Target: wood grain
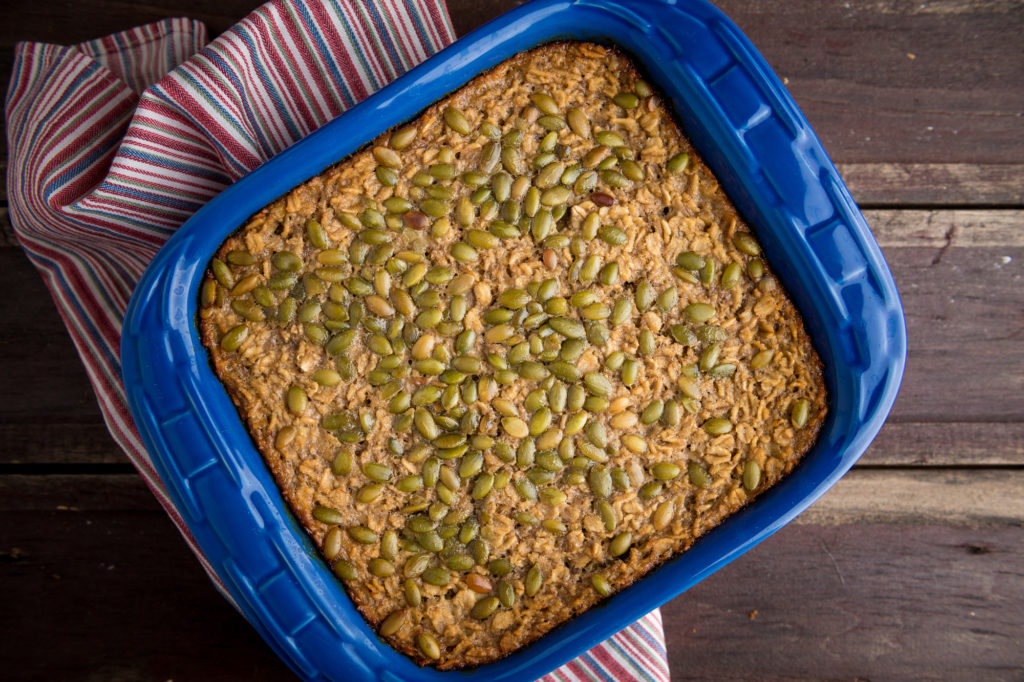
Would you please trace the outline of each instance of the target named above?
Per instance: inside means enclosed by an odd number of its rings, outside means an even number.
[[[1021,206],[1024,202],[1024,164],[932,163],[839,163],[837,168],[858,204],[876,207],[898,205],[939,206]]]
[[[1019,163],[1023,156],[1024,60],[1019,59],[1019,36],[1024,30],[1024,12],[1018,2],[942,2],[945,11],[921,11],[934,5],[901,0],[881,3],[867,0],[823,3],[813,0],[768,1],[720,0],[716,4],[740,26],[787,85],[835,160],[845,163]],[[169,16],[187,15],[205,22],[214,37],[259,4],[250,0],[197,0],[184,8],[180,0],[153,0],[141,5],[128,5],[118,0],[69,0],[60,4],[15,0],[7,4],[8,15],[18,20],[0,22],[0,73],[10,73],[13,45],[20,40],[39,40],[68,45]],[[519,4],[521,0],[453,0],[447,6],[459,36]]]
[[[663,607],[673,679],[744,680],[783,679],[1012,679],[1021,674],[1021,612],[1024,605],[1024,530],[1020,523],[989,526],[950,523],[913,513],[876,523],[839,517],[803,518]],[[18,680],[281,680],[291,676],[243,620],[218,596],[138,476],[0,476],[0,509],[8,522],[0,526],[0,584],[19,586],[5,594],[6,618],[0,620],[0,668],[18,672]],[[966,508],[974,503],[969,483],[936,490],[952,508]],[[881,490],[863,472],[854,472],[848,480],[864,480]],[[812,509],[831,505],[827,495]]]
[[[666,632],[672,633],[669,654],[674,680],[1018,680],[1024,678],[1020,608],[1024,604],[1023,529],[1019,527],[967,528],[938,525],[896,525],[859,523],[852,525],[792,525],[663,608]]]

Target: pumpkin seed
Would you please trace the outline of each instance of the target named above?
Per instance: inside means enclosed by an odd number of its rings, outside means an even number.
[[[347,529],[348,534],[355,542],[368,545],[371,544],[376,544],[378,540],[377,535],[370,529],[364,526],[352,526]]]
[[[471,610],[472,617],[478,620],[484,620],[490,617],[497,610],[500,605],[499,598],[492,596],[488,596],[481,599],[475,603]]]
[[[595,590],[603,597],[607,597],[611,595],[613,591],[612,586],[604,576],[598,573],[592,574],[591,583]]]
[[[658,505],[653,512],[651,518],[652,525],[654,529],[659,531],[664,529],[671,523],[675,510],[674,502],[670,500],[666,500]]]
[[[751,369],[756,370],[762,369],[770,364],[775,354],[775,349],[766,349],[759,352],[751,359],[750,364]]]
[[[672,157],[666,164],[666,169],[670,172],[668,173],[677,174],[683,172],[687,167],[689,163],[689,155],[685,152],[680,152]]]
[[[417,645],[423,655],[433,660],[438,660],[441,654],[439,645],[435,637],[426,631],[421,631],[417,637]]]
[[[704,422],[703,427],[707,433],[714,436],[728,433],[733,430],[733,425],[730,420],[723,418],[711,418]]]
[[[530,95],[530,99],[534,104],[542,113],[552,115],[557,114],[559,110],[556,102],[550,94],[543,92],[539,92]]]
[[[703,466],[699,463],[691,460],[688,464],[688,474],[691,484],[698,488],[703,488],[707,486],[711,483],[711,477]]]
[[[445,122],[448,127],[457,132],[464,135],[468,135],[471,131],[471,125],[468,119],[462,111],[454,107],[447,107],[443,113],[443,117]]]
[[[757,462],[753,460],[748,460],[745,464],[743,474],[743,484],[745,489],[749,492],[754,491],[759,485],[761,477],[761,468]]]
[[[358,577],[358,572],[354,565],[350,562],[344,559],[338,559],[333,566],[333,572],[340,578],[347,581],[356,580]]]
[[[228,331],[221,339],[220,345],[223,350],[230,352],[238,350],[247,337],[249,332],[247,326],[243,324],[235,327]]]
[[[685,316],[693,322],[704,322],[712,318],[715,314],[715,309],[710,305],[706,303],[698,303],[690,303],[684,310]]]
[[[624,531],[615,536],[611,541],[609,545],[609,552],[612,556],[617,557],[626,553],[629,549],[633,540],[632,534],[628,531]]]
[[[810,405],[809,401],[805,399],[799,399],[793,403],[790,414],[790,420],[793,426],[798,429],[804,427],[808,421]]]
[[[612,491],[612,479],[610,474],[606,468],[602,466],[593,466],[589,471],[587,480],[592,493],[599,498],[606,498],[610,496]]]

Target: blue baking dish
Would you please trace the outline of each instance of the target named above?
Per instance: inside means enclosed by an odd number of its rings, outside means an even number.
[[[892,277],[863,218],[807,121],[761,56],[730,20],[704,0],[535,0],[478,29],[232,185],[194,215],[159,252],[134,292],[123,329],[122,365],[130,410],[160,475],[194,537],[245,616],[300,677],[321,680],[525,680],[540,677],[716,571],[782,527],[824,493],[855,463],[879,430],[894,401],[904,369],[906,346],[904,317]],[[199,284],[209,259],[225,238],[257,210],[389,128],[414,117],[423,108],[514,53],[566,37],[615,44],[629,54],[674,107],[683,128],[761,240],[767,259],[798,305],[825,366],[832,407],[817,444],[791,476],[648,577],[508,658],[473,670],[445,673],[420,668],[379,639],[357,612],[288,509],[224,389],[211,370],[195,324]]]

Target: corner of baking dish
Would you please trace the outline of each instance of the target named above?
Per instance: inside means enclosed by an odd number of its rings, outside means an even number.
[[[711,574],[786,524],[834,484],[863,453],[891,409],[902,375],[907,350],[903,313],[893,280],[867,225],[812,130],[776,76],[734,24],[705,1],[632,0],[536,0],[478,29],[225,190],[187,222],[157,255],[134,292],[123,329],[122,362],[129,407],[159,475],[202,551],[242,613],[298,675],[307,679],[421,680],[451,678],[506,680],[538,678]],[[817,445],[794,472],[750,507],[730,518],[687,551],[618,595],[504,660],[465,672],[445,673],[420,668],[375,637],[291,515],[224,390],[210,368],[195,325],[198,288],[207,262],[226,236],[265,204],[510,55],[552,39],[587,39],[613,43],[626,51],[669,98],[685,131],[759,237],[767,258],[799,307],[823,361],[833,404]]]

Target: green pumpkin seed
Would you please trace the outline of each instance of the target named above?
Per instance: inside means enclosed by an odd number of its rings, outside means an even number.
[[[613,97],[613,101],[621,107],[628,110],[637,108],[639,103],[639,99],[636,94],[628,92],[620,92]]]
[[[502,577],[512,572],[513,568],[512,564],[506,559],[500,558],[492,561],[488,564],[488,568],[491,573],[499,577]]]
[[[478,259],[478,255],[476,249],[468,243],[462,242],[455,242],[450,248],[450,253],[453,258],[460,262],[474,262]]]
[[[222,338],[220,344],[222,349],[229,352],[236,351],[242,344],[248,336],[248,327],[243,324],[235,327],[228,331]]]
[[[397,633],[405,624],[407,617],[406,611],[403,609],[391,613],[381,624],[380,629],[380,634],[385,637],[391,636]]]
[[[727,378],[733,375],[737,368],[736,363],[719,363],[707,370],[707,374],[709,377],[718,379]]]
[[[701,464],[695,461],[691,461],[688,465],[688,474],[691,484],[698,488],[704,488],[711,484],[711,478],[707,471]]]
[[[637,380],[639,372],[639,365],[633,358],[627,358],[621,367],[620,376],[622,383],[627,387],[631,387]]]
[[[767,349],[759,352],[751,359],[750,364],[751,369],[756,370],[762,369],[770,364],[775,354],[775,349]]]
[[[743,232],[737,232],[732,239],[734,246],[741,252],[749,256],[758,256],[760,253],[760,247],[751,234]]]
[[[657,347],[657,343],[653,333],[650,329],[646,329],[641,330],[638,339],[638,351],[641,355],[648,356],[653,355]]]
[[[764,264],[758,259],[751,259],[747,265],[747,274],[755,282],[759,281],[765,273]]]
[[[447,569],[439,567],[430,567],[423,571],[421,578],[425,583],[440,587],[447,586],[451,580],[451,575]]]
[[[356,542],[362,544],[376,544],[378,540],[377,535],[370,529],[364,526],[352,526],[347,529],[349,536]]]
[[[481,599],[475,603],[471,610],[472,617],[478,620],[484,620],[493,615],[500,605],[499,599],[494,596],[488,596]]]
[[[539,566],[534,564],[527,572],[524,582],[524,592],[526,596],[533,597],[539,592],[543,585],[543,573]]]
[[[641,423],[648,425],[656,422],[661,418],[664,408],[664,402],[661,400],[654,400],[645,407],[640,416]]]
[[[748,460],[745,464],[742,478],[744,487],[749,492],[754,491],[759,485],[761,477],[761,468],[757,462],[753,460]]]
[[[395,571],[394,565],[389,561],[383,558],[378,557],[370,560],[368,564],[368,572],[372,575],[382,578],[390,577]]]
[[[703,427],[708,434],[714,436],[726,434],[733,430],[733,425],[730,420],[723,418],[711,418],[704,422]]]
[[[681,471],[680,466],[672,462],[663,461],[655,464],[651,467],[651,472],[654,477],[659,480],[671,480],[677,477]]]
[[[337,452],[332,462],[332,472],[338,476],[347,475],[350,473],[352,464],[352,454],[350,451],[342,449]]]
[[[635,291],[634,299],[637,309],[641,312],[646,312],[655,301],[657,295],[652,285],[646,280],[641,280],[637,285]]]
[[[376,500],[383,491],[383,485],[380,483],[373,483],[362,486],[356,493],[356,498],[358,502],[366,504],[370,503]]]
[[[654,529],[660,531],[667,527],[671,522],[675,512],[675,507],[674,502],[670,500],[666,500],[658,505],[652,514],[651,519],[652,525]]]
[[[518,493],[524,500],[531,501],[536,501],[538,498],[538,494],[535,486],[532,481],[526,478],[523,478],[516,481],[514,485]]]
[[[314,518],[323,523],[331,525],[336,525],[344,523],[344,517],[338,510],[317,504],[313,507],[312,514]]]
[[[393,396],[389,403],[389,412],[393,414],[398,414],[403,412],[410,407],[411,397],[407,392],[402,391]]]
[[[540,203],[545,206],[557,206],[565,203],[571,195],[571,190],[560,186],[556,186],[543,191],[540,197]]]
[[[634,453],[639,454],[647,451],[648,447],[647,441],[640,437],[632,434],[621,435],[620,439],[623,445],[630,451]]]
[[[529,429],[526,423],[521,419],[517,417],[506,417],[501,420],[501,424],[506,433],[515,438],[519,439],[526,438],[529,434]]]
[[[584,384],[589,392],[593,395],[600,397],[604,397],[609,395],[613,392],[613,387],[611,383],[606,377],[599,373],[595,372],[589,372],[584,377]]]
[[[597,497],[602,498],[606,498],[610,496],[612,492],[612,479],[610,474],[606,468],[602,466],[595,466],[590,469],[587,480],[591,491]]]
[[[595,135],[595,140],[600,144],[611,148],[624,146],[625,143],[621,136],[612,131],[603,130],[597,132]]]
[[[640,182],[645,179],[645,173],[642,166],[632,159],[624,159],[622,162],[622,174],[629,180]]]
[[[389,139],[389,145],[396,150],[401,150],[409,146],[414,140],[418,133],[418,129],[414,126],[410,125],[394,132]]]
[[[704,322],[712,318],[715,314],[715,309],[710,305],[706,303],[690,303],[684,310],[684,315],[693,322]]]
[[[805,399],[799,399],[793,403],[790,414],[790,421],[795,428],[803,428],[807,423],[809,416],[810,402]]]
[[[417,646],[423,655],[432,660],[436,660],[440,659],[441,652],[440,647],[435,637],[426,631],[418,633],[417,640]]]
[[[714,343],[703,350],[698,364],[699,370],[706,372],[716,365],[721,353],[721,344],[717,343]]]
[[[555,506],[566,503],[567,495],[562,491],[556,488],[550,487],[546,487],[538,490],[538,497],[541,502],[549,506]]]
[[[471,131],[471,125],[468,119],[462,111],[454,107],[447,107],[443,113],[443,117],[445,122],[448,127],[457,132],[464,135],[468,135]]]
[[[612,556],[617,557],[626,553],[629,549],[633,540],[632,534],[627,530],[616,535],[611,541],[609,545],[609,552]]]
[[[409,579],[417,577],[423,574],[429,566],[432,556],[430,553],[415,554],[406,560],[403,569],[403,575]]]
[[[533,103],[542,113],[551,115],[559,113],[558,107],[556,102],[550,94],[543,92],[539,92],[530,95],[530,98]]]
[[[567,338],[576,339],[581,339],[585,337],[586,333],[583,324],[570,318],[555,316],[548,321],[548,326],[556,332]]]
[[[515,175],[519,175],[522,170],[522,163],[519,149],[515,146],[502,146],[500,153],[500,158],[503,169],[509,173]]]
[[[607,597],[611,595],[613,591],[612,586],[604,576],[598,573],[592,574],[591,582],[593,587],[601,597]]]
[[[669,287],[660,294],[656,300],[656,305],[663,313],[667,313],[674,308],[678,301],[678,290],[674,287]]]
[[[663,487],[663,483],[656,480],[654,481],[649,481],[643,485],[638,490],[637,495],[641,500],[648,501],[661,494]]]
[[[735,287],[739,284],[742,273],[742,267],[739,263],[733,262],[726,266],[722,273],[720,282],[722,287],[727,290]]]
[[[343,531],[338,527],[332,527],[325,536],[323,549],[324,555],[327,559],[332,561],[338,557],[342,549],[343,537]]]
[[[288,390],[286,398],[286,402],[289,410],[295,414],[301,414],[305,409],[308,403],[308,398],[306,393],[301,387],[292,385]]]
[[[683,172],[687,167],[689,163],[689,155],[685,152],[680,152],[669,159],[669,160],[666,164],[666,168],[670,174],[677,174]]]
[[[358,579],[358,572],[354,565],[350,562],[344,559],[338,559],[333,566],[334,573],[340,578],[347,581]]]

